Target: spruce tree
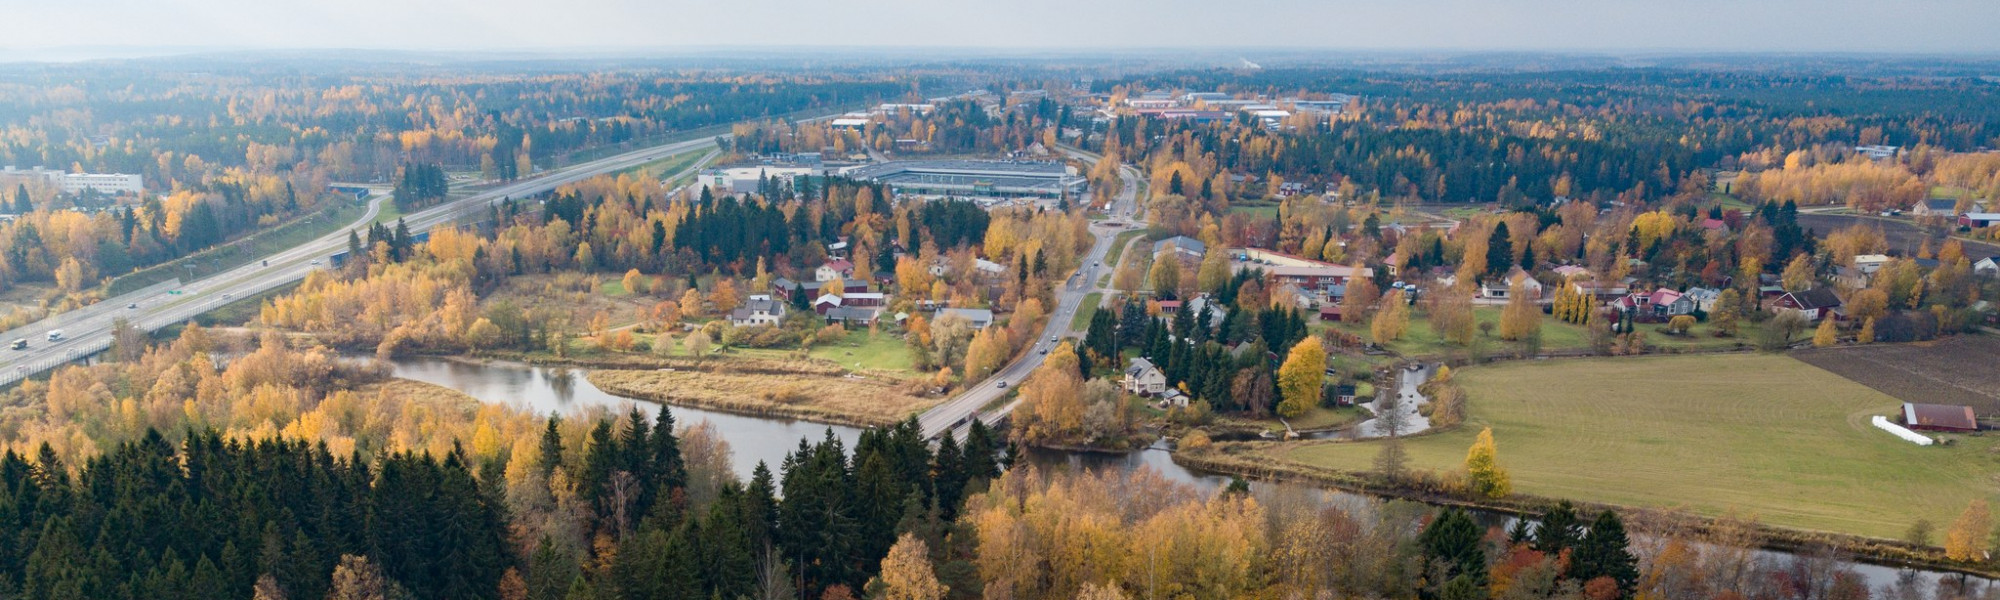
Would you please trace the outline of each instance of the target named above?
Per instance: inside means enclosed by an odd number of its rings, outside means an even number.
[[[1600,513],[1592,523],[1579,544],[1574,555],[1572,572],[1575,579],[1586,582],[1599,577],[1608,577],[1617,583],[1619,589],[1626,597],[1631,594],[1638,579],[1637,560],[1629,551],[1629,540],[1621,521],[1614,512],[1608,510]]]
[[[1567,501],[1562,501],[1543,515],[1541,522],[1535,527],[1532,546],[1534,550],[1553,556],[1560,554],[1562,551],[1576,547],[1583,535],[1583,529],[1573,505]]]
[[[1482,531],[1467,513],[1455,507],[1447,507],[1419,535],[1418,540],[1423,556],[1432,567],[1442,572],[1444,581],[1461,576],[1467,576],[1483,586],[1487,568],[1484,550],[1481,545]]]

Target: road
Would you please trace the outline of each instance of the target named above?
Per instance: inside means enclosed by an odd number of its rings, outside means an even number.
[[[24,339],[29,347],[24,350],[0,350],[0,385],[10,384],[27,376],[106,349],[111,345],[111,331],[116,319],[123,318],[149,332],[182,321],[240,298],[252,296],[304,278],[310,271],[321,267],[331,255],[346,250],[349,230],[360,229],[376,219],[387,196],[374,198],[364,216],[347,228],[233,269],[176,287],[171,281],[0,333],[0,345]],[[533,178],[513,182],[403,216],[412,231],[419,232],[466,217],[482,217],[488,206],[504,198],[530,196],[600,174],[628,169],[648,162],[714,145],[716,137],[703,138],[651,147],[554,170]],[[61,339],[48,339],[52,331],[62,331]]]
[[[1022,357],[1013,361],[985,380],[972,385],[960,394],[920,415],[919,422],[926,437],[936,437],[948,430],[953,430],[957,439],[964,439],[973,417],[989,425],[996,425],[1019,405],[1019,399],[1010,400],[998,409],[984,411],[980,410],[1004,398],[1035,369],[1042,364],[1045,353],[1055,347],[1058,339],[1077,336],[1078,332],[1071,329],[1073,319],[1085,296],[1094,291],[1102,291],[1097,282],[1116,265],[1103,265],[1106,255],[1119,234],[1143,226],[1132,221],[1137,206],[1138,172],[1129,166],[1121,166],[1122,189],[1109,210],[1109,219],[1092,223],[1090,229],[1096,239],[1076,272],[1057,289],[1057,307],[1044,330]],[[1079,159],[1094,162],[1097,156],[1070,149],[1064,149]]]

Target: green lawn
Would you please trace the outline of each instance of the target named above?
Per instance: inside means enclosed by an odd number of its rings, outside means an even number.
[[[1279,206],[1277,202],[1259,202],[1243,201],[1230,205],[1230,212],[1244,214],[1258,218],[1266,219],[1277,218]]]
[[[106,288],[110,295],[119,295],[178,277],[186,281],[211,275],[247,264],[254,259],[296,246],[340,230],[361,217],[366,208],[365,203],[350,201],[248,236],[238,240],[180,259],[133,272],[113,279]],[[197,268],[191,270],[185,267],[190,264]],[[384,210],[392,203],[384,202]]]
[[[629,295],[629,291],[625,288],[622,279],[610,279],[603,281],[600,285],[600,294],[609,297],[620,297]]]
[[[833,343],[814,346],[810,352],[810,356],[835,362],[849,368],[907,371],[914,369],[911,353],[904,340],[887,333],[879,333],[872,336],[864,329],[850,332],[845,339]]]
[[[1334,428],[1362,421],[1370,414],[1363,408],[1349,406],[1336,408],[1313,407],[1300,417],[1289,420],[1294,430],[1320,430]],[[1274,419],[1268,423],[1272,431],[1283,431],[1283,424]]]
[[[1405,440],[1414,468],[1458,470],[1475,434],[1483,427],[1493,427],[1501,464],[1511,471],[1515,489],[1520,493],[1618,504],[1687,509],[1706,516],[1734,512],[1777,526],[1896,538],[1920,518],[1945,527],[1973,498],[1989,498],[1999,491],[2000,438],[1967,436],[1948,446],[1919,447],[1871,427],[1870,416],[1893,412],[1897,399],[1781,354],[1713,354],[1688,356],[1519,361],[1455,372],[1470,397],[1467,424],[1453,431]],[[1293,444],[1268,451],[1280,458],[1346,470],[1369,470],[1379,447],[1371,442]]]
[[[1090,292],[1083,297],[1076,312],[1072,317],[1070,329],[1074,331],[1086,330],[1095,313],[1099,310],[1099,306],[1102,302],[1102,292]]]
[[[618,172],[615,174],[638,173],[647,173],[658,179],[665,179],[686,169],[713,150],[713,148],[703,147],[686,152],[671,155]]]
[[[405,213],[400,205],[392,200],[388,201],[384,201],[375,220],[376,223],[392,225],[399,219],[403,217]]]
[[[1125,248],[1131,240],[1145,234],[1145,230],[1133,230],[1120,233],[1114,239],[1105,259],[1104,264],[1115,269],[1118,265]]]

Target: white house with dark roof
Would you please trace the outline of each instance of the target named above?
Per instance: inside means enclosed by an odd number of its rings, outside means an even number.
[[[2000,262],[1996,262],[1996,258],[1992,257],[1986,257],[1974,263],[1972,269],[1975,275],[1990,277],[2000,276]]]
[[[759,325],[778,325],[787,313],[787,308],[784,303],[773,299],[771,295],[759,294],[749,296],[743,306],[731,311],[729,318],[730,323],[739,327]]]
[[[1122,387],[1129,393],[1148,396],[1162,394],[1167,388],[1165,375],[1147,359],[1141,357],[1132,359],[1122,378]]]
[[[1714,304],[1719,297],[1720,290],[1702,287],[1692,287],[1684,292],[1684,297],[1693,302],[1695,308],[1703,312],[1713,312]]]
[[[944,308],[937,311],[937,316],[955,315],[967,319],[974,329],[984,329],[991,326],[994,321],[994,313],[988,309],[954,308]]]

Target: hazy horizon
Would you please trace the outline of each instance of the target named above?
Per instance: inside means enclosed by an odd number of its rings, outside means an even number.
[[[1698,0],[1670,4],[1619,0],[1413,0],[1408,2],[1259,0],[1232,2],[1105,0],[1083,3],[1052,0],[1021,0],[998,6],[891,0],[848,1],[744,0],[727,4],[645,0],[577,0],[559,3],[524,0],[355,0],[335,4],[294,0],[77,0],[15,13],[10,35],[0,42],[0,60],[64,60],[209,51],[322,50],[573,53],[660,53],[830,47],[888,51],[945,48],[1006,53],[1138,49],[1218,50],[1244,48],[1367,51],[2000,54],[2000,39],[1990,29],[2000,22],[2000,3],[1989,0],[1920,0],[1902,3],[1856,0],[1772,0],[1750,3]]]

